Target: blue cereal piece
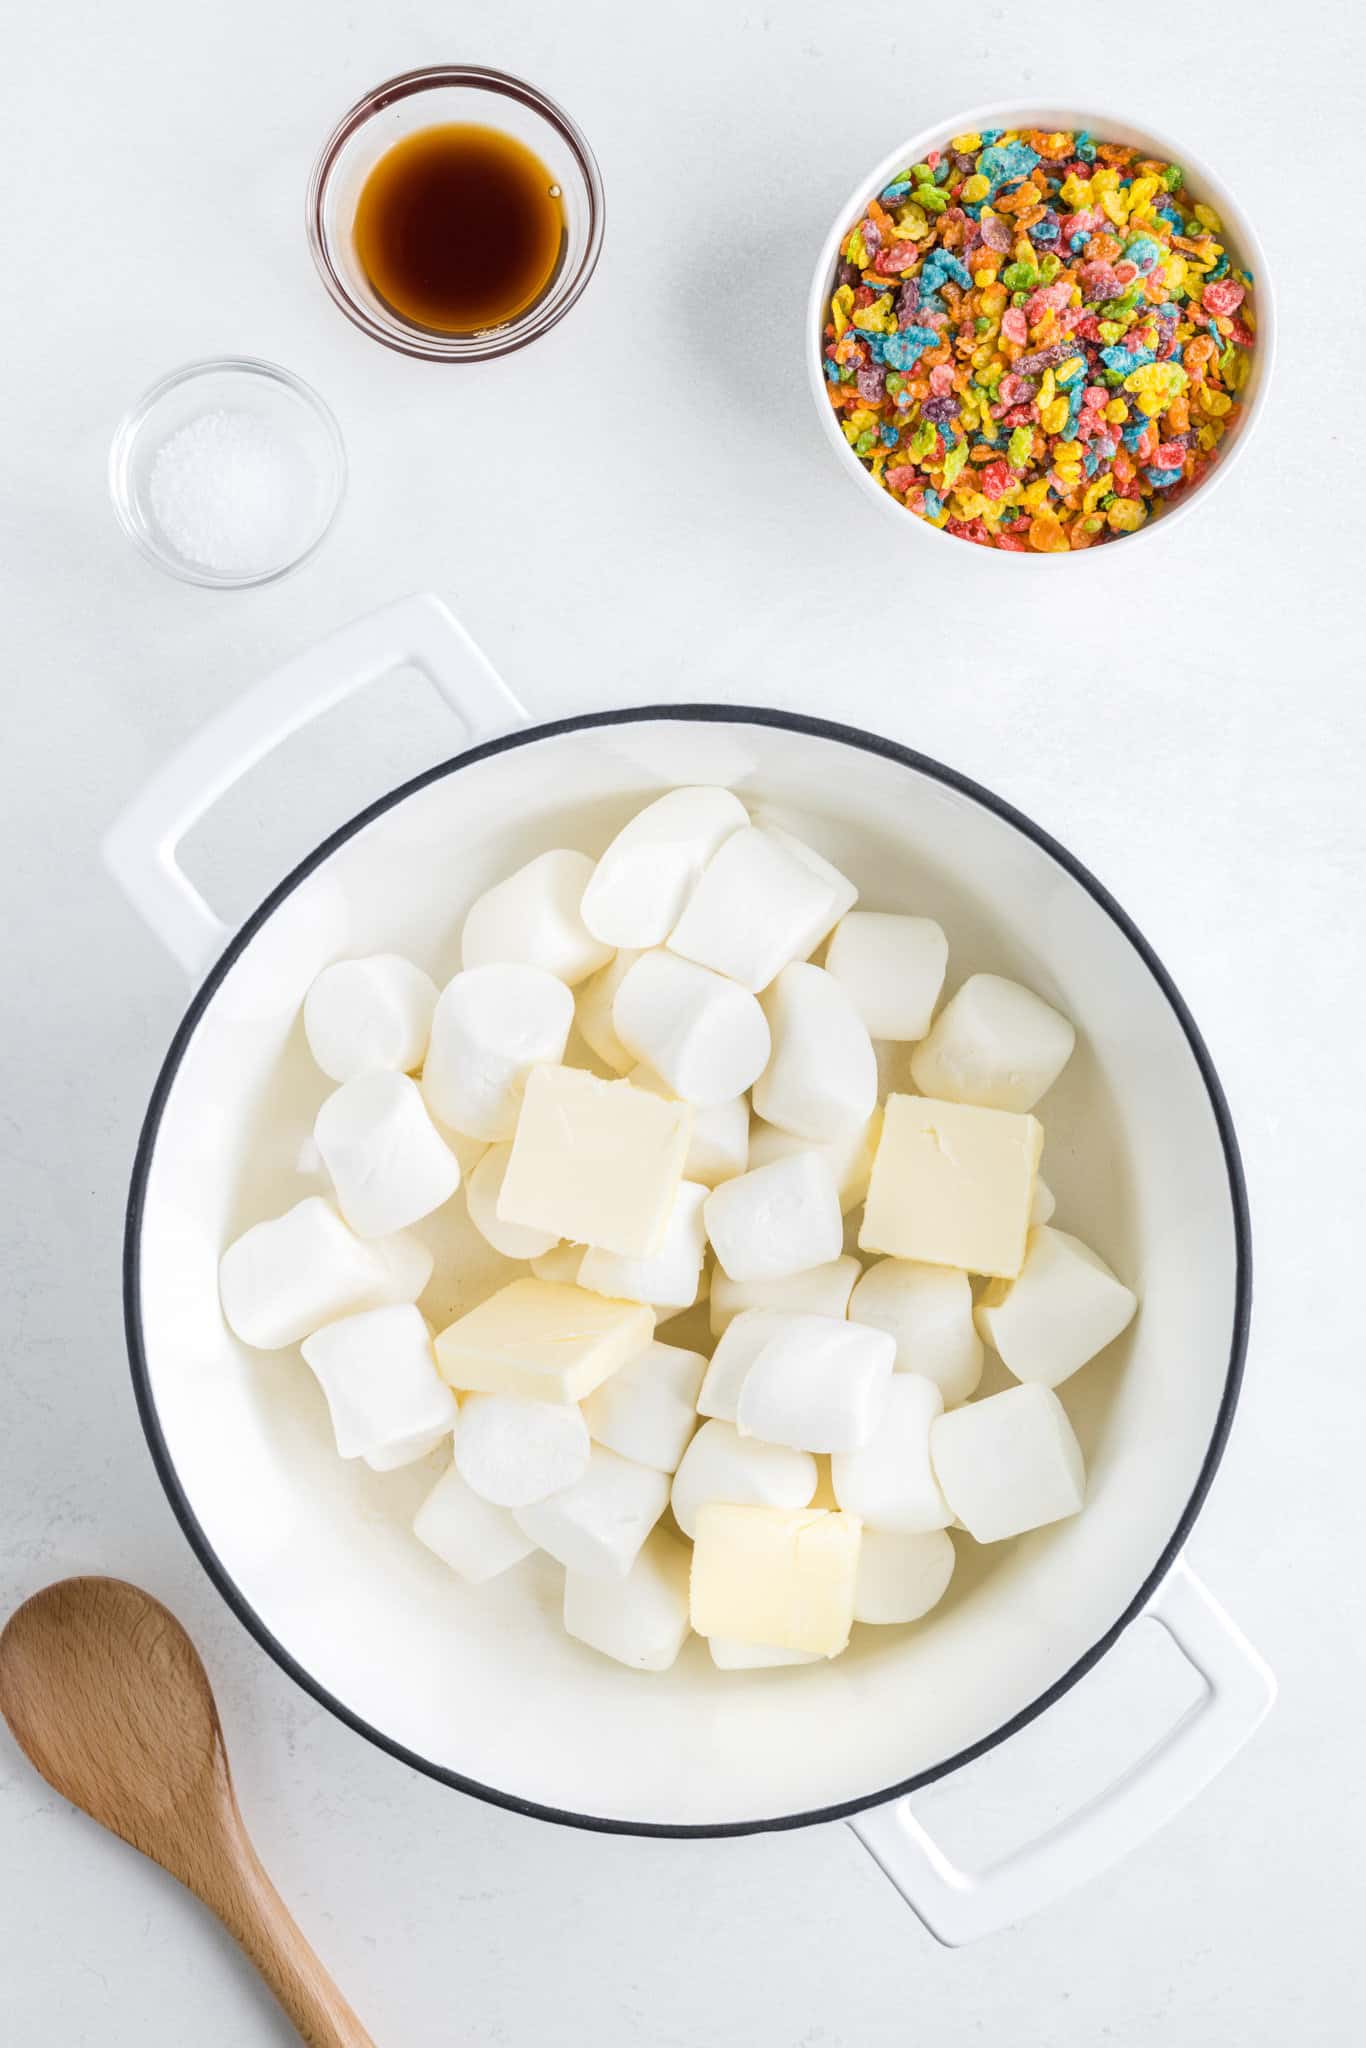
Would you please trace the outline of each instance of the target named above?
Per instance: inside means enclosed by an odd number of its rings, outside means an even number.
[[[1140,348],[1132,350],[1116,344],[1100,350],[1100,359],[1110,371],[1121,377],[1127,376],[1135,370],[1156,361],[1154,351]]]
[[[1091,238],[1090,232],[1085,230],[1078,230],[1069,239],[1069,249],[1074,254],[1080,254],[1085,250]]]
[[[1139,234],[1130,238],[1124,245],[1124,258],[1135,265],[1141,275],[1148,276],[1158,261],[1161,253],[1159,246],[1150,236]],[[1037,227],[1034,232],[1037,237]]]
[[[936,346],[939,338],[934,329],[913,326],[880,338],[883,345],[880,359],[890,368],[901,371],[911,370],[926,350]]]
[[[896,181],[883,190],[880,196],[883,205],[891,205],[905,196],[912,188],[912,181],[908,179]]]
[[[943,508],[942,501],[937,491],[927,486],[924,492],[924,507],[926,515],[931,518],[937,518],[941,513]]]
[[[1021,181],[1028,177],[1040,160],[1039,155],[1026,144],[1019,140],[1009,143],[993,143],[983,149],[977,161],[978,173],[988,178],[995,190],[1012,181]]]
[[[883,444],[889,448],[893,448],[897,445],[900,430],[895,424],[887,423],[881,427],[880,432]]]
[[[1090,135],[1089,131],[1081,131],[1076,137],[1075,153],[1078,160],[1089,163],[1094,162],[1096,157],[1096,149]]]
[[[1036,242],[1050,243],[1058,240],[1060,232],[1058,218],[1050,208],[1042,218],[1029,230],[1030,238]]]
[[[1147,467],[1144,472],[1147,479],[1156,489],[1168,489],[1181,481],[1183,476],[1182,468],[1164,469],[1153,467]]]
[[[823,362],[824,373],[829,383],[837,385],[840,381],[840,365],[827,356]]]

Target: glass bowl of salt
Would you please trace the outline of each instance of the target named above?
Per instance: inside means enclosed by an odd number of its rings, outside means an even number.
[[[172,373],[152,387],[125,416],[110,448],[109,483],[115,510],[125,531],[139,549],[161,568],[187,582],[219,588],[245,588],[280,578],[313,554],[331,526],[345,490],[346,466],[342,436],[331,412],[311,387],[285,369],[261,360],[237,357],[195,362]]]

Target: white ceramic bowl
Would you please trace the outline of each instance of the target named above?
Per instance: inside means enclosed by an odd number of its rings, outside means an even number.
[[[1192,197],[1212,205],[1224,224],[1228,244],[1253,277],[1253,300],[1257,317],[1257,345],[1234,425],[1204,481],[1134,533],[1121,538],[1126,552],[1136,542],[1170,530],[1195,507],[1204,505],[1241,455],[1264,405],[1276,352],[1276,319],[1273,287],[1262,247],[1250,220],[1234,195],[1200,159],[1155,131],[1102,111],[1009,102],[976,108],[917,132],[892,151],[857,185],[837,213],[815,263],[805,316],[804,344],[810,389],[826,436],[843,471],[909,533],[936,544],[969,545],[911,512],[876,483],[845,439],[828,397],[823,362],[824,329],[836,277],[840,243],[867,205],[898,172],[959,135],[990,129],[1039,128],[1051,131],[1088,131],[1095,139],[1139,147],[1154,158],[1181,165]],[[1107,555],[1114,543],[1056,555],[979,547],[974,552],[1016,564],[1050,562]]]
[[[130,1199],[126,1248],[126,1322],[141,1415],[163,1484],[203,1564],[240,1617],[288,1672],[353,1727],[433,1777],[526,1812],[629,1833],[722,1834],[857,1814],[860,1833],[924,1916],[952,1939],[1019,1911],[1023,1870],[1031,1904],[1107,1860],[1184,1800],[1254,1725],[1270,1699],[1262,1667],[1175,1562],[1224,1446],[1242,1368],[1250,1290],[1248,1226],[1236,1147],[1225,1103],[1194,1024],[1151,950],[1100,885],[1040,829],[961,776],[872,735],[778,712],[703,706],[602,713],[533,728],[436,600],[412,600],[348,629],[246,695],[163,771],[112,832],[106,858],[134,902],[201,984],[171,1047],[145,1122]],[[465,1587],[413,1539],[406,1524],[434,1474],[425,1466],[381,1477],[336,1457],[320,1393],[296,1360],[246,1350],[226,1330],[216,1296],[219,1253],[248,1224],[300,1198],[296,1161],[328,1084],[310,1061],[298,1019],[303,991],[328,960],[380,948],[410,952],[441,980],[456,969],[463,907],[496,878],[550,846],[600,850],[631,813],[665,786],[722,781],[838,861],[877,907],[934,912],[950,934],[953,978],[985,966],[1018,975],[1077,1021],[1079,1048],[1046,1105],[1047,1171],[1060,1211],[1142,1292],[1142,1312],[1121,1343],[1062,1390],[1088,1456],[1092,1495],[1084,1515],[996,1548],[964,1543],[949,1598],[917,1629],[862,1630],[848,1654],[827,1666],[753,1674],[718,1673],[696,1639],[669,1673],[642,1677],[569,1640],[559,1627],[560,1572],[539,1555],[492,1586]],[[1206,1703],[1083,1827],[1064,1857],[1055,1834],[1031,1867],[1014,1858],[1004,1890],[946,1881],[900,1797],[1014,1730],[1067,1689],[1143,1611],[1157,1613],[1207,1675]],[[230,936],[175,865],[175,842],[225,787],[281,737],[358,686],[404,662],[424,668],[481,742],[377,803],[320,847]],[[490,1283],[487,1246],[449,1214],[422,1225],[461,1271],[426,1307],[438,1327]]]

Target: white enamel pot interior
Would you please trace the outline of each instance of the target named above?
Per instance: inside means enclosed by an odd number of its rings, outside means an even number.
[[[794,1824],[878,1806],[999,1740],[1067,1688],[1161,1592],[1212,1477],[1236,1401],[1250,1302],[1247,1223],[1235,1142],[1215,1075],[1190,1017],[1154,954],[1103,889],[1046,834],[962,776],[870,735],[781,713],[700,706],[610,713],[511,732],[473,748],[382,800],[320,847],[235,935],[205,979],[166,1059],[143,1134],[130,1201],[125,1301],[136,1390],[160,1476],[200,1558],[239,1615],[284,1668],[354,1727],[436,1778],[542,1816],[623,1831],[719,1833]],[[1090,1499],[1083,1515],[1004,1546],[978,1547],[963,1536],[949,1597],[917,1628],[859,1629],[851,1651],[826,1667],[721,1674],[695,1638],[670,1673],[643,1677],[594,1655],[560,1630],[560,1570],[540,1556],[487,1587],[467,1588],[413,1539],[407,1522],[433,1477],[433,1462],[383,1477],[335,1456],[322,1395],[297,1356],[246,1350],[224,1328],[215,1288],[218,1255],[240,1230],[320,1187],[296,1169],[327,1084],[304,1047],[298,1007],[310,979],[331,958],[381,949],[409,953],[441,981],[455,971],[464,906],[531,855],[562,845],[597,853],[632,813],[662,789],[686,781],[726,782],[761,816],[794,828],[856,880],[866,906],[935,915],[951,937],[950,984],[981,968],[1019,977],[1076,1020],[1079,1048],[1041,1110],[1058,1213],[1141,1291],[1142,1310],[1123,1341],[1060,1390],[1088,1458]],[[229,778],[202,753],[179,761],[110,836],[109,864],[186,962],[218,947],[211,918],[172,864],[172,840]],[[447,1279],[423,1300],[437,1327],[493,1283],[499,1265],[467,1223],[440,1216],[425,1226]],[[236,771],[266,747],[250,697],[234,708]],[[195,801],[167,794],[192,769],[205,782]],[[316,686],[328,650],[307,657]],[[506,696],[484,724],[508,722]],[[139,869],[140,834],[157,845]]]

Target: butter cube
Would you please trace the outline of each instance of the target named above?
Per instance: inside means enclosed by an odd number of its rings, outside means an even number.
[[[503,1222],[522,1224],[630,1258],[644,1258],[662,1249],[692,1136],[692,1107],[618,1081],[604,1081],[580,1069],[537,1065],[529,1074],[512,1150],[498,1202],[498,1215]]]
[[[654,1313],[649,1306],[608,1299],[571,1286],[524,1277],[509,1284],[445,1329],[436,1340],[436,1361],[444,1379],[459,1390],[503,1394],[545,1401],[578,1402],[647,1348],[653,1337]]]
[[[808,1508],[796,1510],[712,1502],[699,1508],[691,1577],[691,1624],[699,1634],[835,1656],[846,1647],[852,1622],[862,1525],[857,1516]]]
[[[1031,1115],[910,1096],[889,1096],[858,1243],[863,1249],[994,1277],[1015,1278],[1023,1264],[1035,1181],[1043,1142],[1042,1126]]]

